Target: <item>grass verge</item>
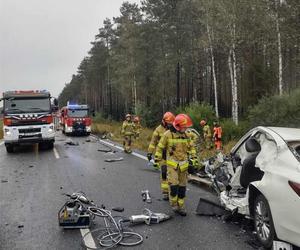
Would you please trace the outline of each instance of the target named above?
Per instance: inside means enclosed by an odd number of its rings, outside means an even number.
[[[122,123],[120,122],[103,120],[100,122],[94,122],[92,126],[92,132],[98,135],[103,138],[104,137],[112,140],[121,144],[122,144],[123,140],[123,138],[121,134],[121,129]],[[153,131],[153,129],[146,128],[142,128],[142,130],[139,138],[135,140],[134,141],[132,147],[140,150],[147,151],[151,138]],[[211,149],[213,150],[202,149],[200,153],[200,158],[205,159],[206,159],[215,155],[216,155],[216,150]],[[236,141],[230,141],[230,142],[224,145],[223,146],[223,150],[225,154],[229,154],[231,148],[235,145]]]

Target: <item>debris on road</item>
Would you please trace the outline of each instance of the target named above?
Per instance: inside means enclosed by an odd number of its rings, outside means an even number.
[[[220,205],[216,203],[203,198],[200,198],[197,206],[196,213],[197,215],[206,216],[222,216],[226,214],[226,212],[224,208]]]
[[[32,165],[27,166],[30,168],[31,168],[35,167]]]
[[[119,157],[121,158],[107,159],[105,159],[105,162],[113,162],[122,161],[123,159],[123,157]]]
[[[1,180],[1,183],[7,183],[9,181],[7,180]]]
[[[80,144],[77,142],[75,142],[71,140],[67,140],[69,141],[65,142],[65,145],[77,146]]]
[[[134,224],[145,223],[148,225],[155,224],[157,224],[163,221],[165,221],[171,219],[172,217],[166,214],[162,213],[155,213],[150,210],[146,208],[145,208],[142,215],[133,215],[129,217],[129,221]]]
[[[118,212],[124,212],[124,208],[122,207],[113,207],[112,210]]]
[[[115,153],[117,152],[110,149],[99,149],[96,151],[107,153]]]
[[[24,225],[18,225],[18,228],[24,228]]]
[[[141,192],[142,198],[145,203],[146,200],[147,203],[151,203],[152,202],[150,194],[148,190],[145,190]]]
[[[85,142],[91,142],[91,139],[86,139]]]

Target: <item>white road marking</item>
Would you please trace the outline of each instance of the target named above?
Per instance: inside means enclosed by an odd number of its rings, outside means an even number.
[[[89,229],[80,229],[81,234],[84,240],[85,246],[89,247],[90,248],[96,248],[96,245],[94,240],[91,234]],[[85,236],[86,234],[86,238]]]
[[[109,146],[111,146],[121,150],[123,150],[123,148],[112,143],[99,139],[99,141]],[[147,157],[135,152],[132,152],[132,156],[133,155],[144,160],[148,161]]]
[[[60,157],[58,152],[56,148],[54,146],[53,151],[56,159],[59,159]]]

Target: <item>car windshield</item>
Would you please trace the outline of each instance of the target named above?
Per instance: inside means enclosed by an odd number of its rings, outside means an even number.
[[[9,99],[5,99],[4,102],[4,112],[7,114],[14,113],[23,113],[42,112],[50,112],[51,108],[50,103],[50,99],[48,98],[11,98]]]
[[[88,110],[86,109],[75,109],[73,110],[74,109],[68,111],[68,116],[71,117],[87,117],[88,115]]]
[[[288,146],[291,151],[300,163],[300,141],[294,141],[292,142],[288,142]]]

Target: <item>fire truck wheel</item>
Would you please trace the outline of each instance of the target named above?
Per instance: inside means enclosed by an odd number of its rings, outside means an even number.
[[[7,153],[13,153],[14,152],[14,148],[13,145],[6,145],[6,149]]]
[[[86,132],[86,134],[88,137],[91,133],[90,132]]]

